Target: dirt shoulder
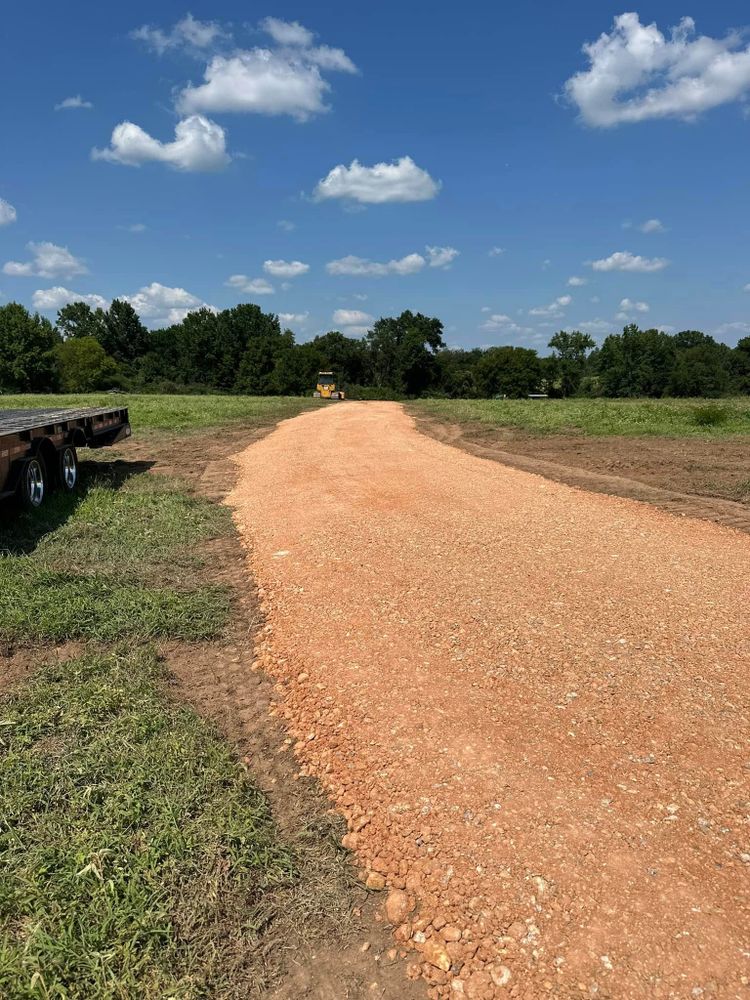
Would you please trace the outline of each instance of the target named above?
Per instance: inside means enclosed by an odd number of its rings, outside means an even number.
[[[155,644],[168,669],[170,697],[191,705],[201,716],[214,722],[247,770],[254,786],[267,795],[282,841],[293,849],[300,874],[292,888],[278,896],[274,918],[260,939],[263,954],[260,960],[274,986],[262,994],[280,1000],[363,1000],[376,997],[392,1000],[419,1000],[426,994],[423,985],[406,980],[404,955],[400,957],[376,912],[376,899],[362,885],[341,842],[346,826],[332,810],[317,781],[301,774],[287,734],[273,711],[273,682],[255,667],[255,637],[264,626],[254,582],[248,577],[245,556],[237,535],[232,532],[195,545],[196,566],[191,584],[225,587],[230,592],[232,608],[229,625],[221,639],[206,642],[160,641]],[[130,475],[149,471],[185,484],[185,492],[220,504],[235,482],[237,471],[229,456],[266,436],[274,427],[270,424],[248,428],[234,426],[203,433],[144,433],[97,456],[108,476],[125,481]],[[82,652],[84,643],[39,643],[0,647],[0,688],[6,690],[24,682],[41,664],[66,660]],[[81,453],[81,463],[91,463],[86,452]]]
[[[597,437],[582,435],[537,435],[512,428],[492,427],[477,423],[459,424],[413,414],[419,431],[471,454],[582,489],[647,502],[674,515],[701,518],[750,533],[750,441],[746,436],[716,439],[617,436]]]

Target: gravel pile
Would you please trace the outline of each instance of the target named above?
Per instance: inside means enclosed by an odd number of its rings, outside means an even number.
[[[474,457],[422,435],[397,403],[344,403],[296,417],[237,457],[242,474],[229,501],[244,537],[267,621],[256,663],[277,680],[277,711],[286,721],[303,772],[319,777],[350,826],[344,843],[354,852],[368,887],[383,891],[383,919],[392,924],[396,946],[411,953],[410,976],[426,978],[433,998],[574,997],[747,997],[750,947],[750,699],[748,695],[750,537],[709,523],[676,518],[636,502],[584,492]]]

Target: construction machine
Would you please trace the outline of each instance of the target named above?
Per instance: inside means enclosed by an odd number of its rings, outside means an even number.
[[[335,374],[330,371],[320,371],[318,375],[316,390],[313,394],[314,398],[319,398],[333,400],[341,400],[345,399],[345,393],[343,389],[337,388],[337,380]]]

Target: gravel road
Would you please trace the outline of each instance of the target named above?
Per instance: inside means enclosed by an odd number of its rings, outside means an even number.
[[[426,977],[432,997],[748,998],[750,969],[750,614],[750,537],[706,522],[675,517],[634,501],[588,493],[464,453],[421,434],[399,404],[341,403],[298,416],[237,456],[240,478],[230,497],[267,616],[257,662],[277,679],[278,710],[293,736],[303,771],[319,777],[350,824],[348,838],[370,887],[380,888],[398,943],[411,953],[410,975]]]

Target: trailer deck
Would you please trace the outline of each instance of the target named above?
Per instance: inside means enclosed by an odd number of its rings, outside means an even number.
[[[98,448],[113,444],[131,434],[127,407],[112,407],[0,409],[0,499],[16,495],[29,506],[40,506],[49,488],[74,489],[77,479],[77,463],[76,450],[83,447]]]

